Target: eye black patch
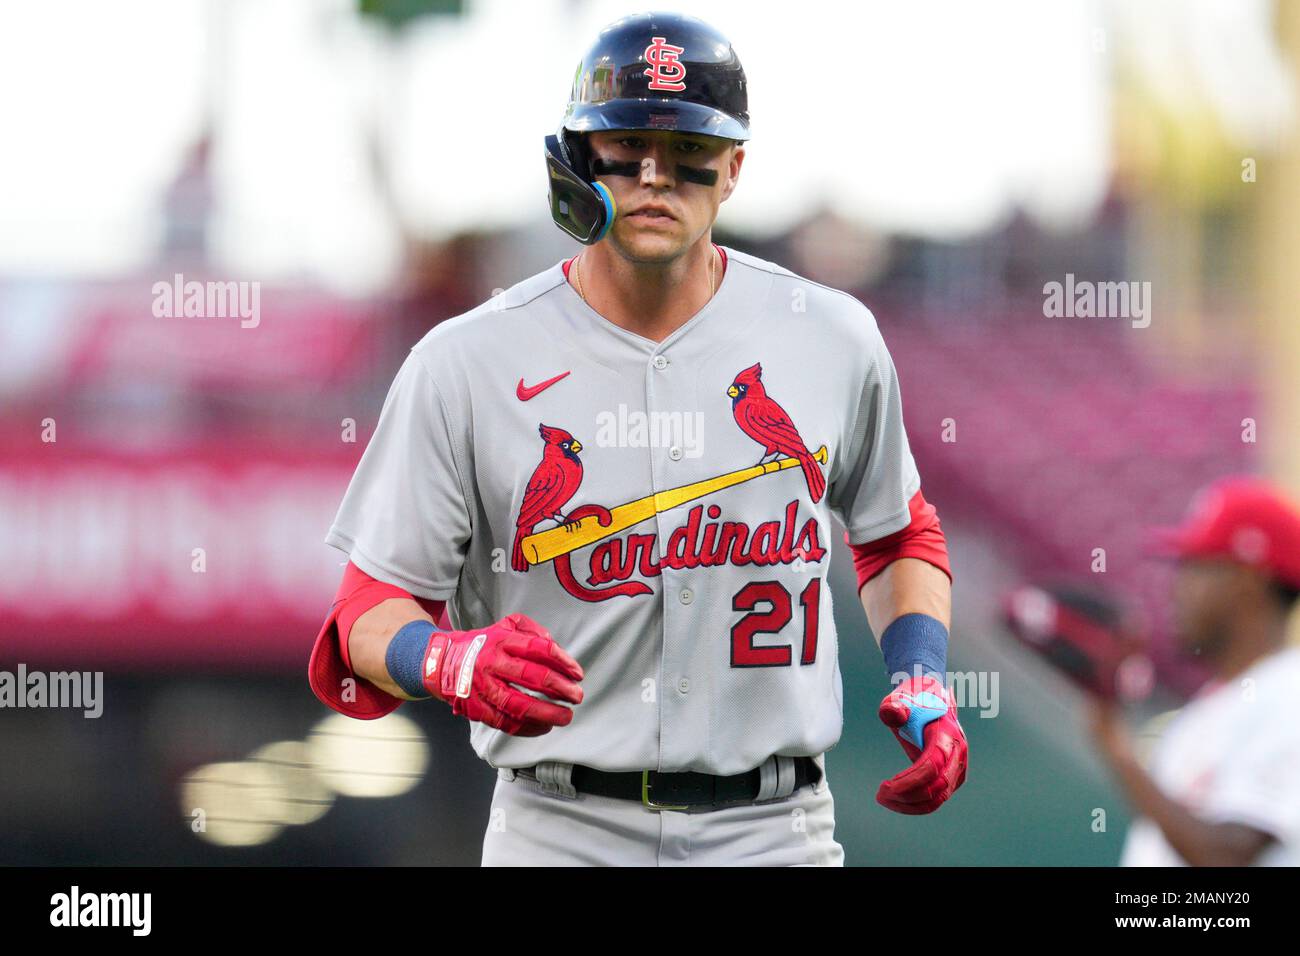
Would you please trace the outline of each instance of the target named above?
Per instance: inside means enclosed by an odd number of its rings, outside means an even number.
[[[612,175],[636,178],[641,175],[642,164],[638,162],[617,162],[598,157],[591,163],[594,176]],[[714,170],[677,164],[675,170],[677,177],[684,181],[711,187],[717,184],[718,172]]]
[[[600,158],[596,158],[592,164],[593,173],[597,176],[606,175],[613,175],[631,177],[639,177],[641,173],[641,164],[637,162],[615,162]]]
[[[716,185],[718,174],[716,170],[693,167],[678,163],[675,167],[677,176],[685,181],[710,187]]]

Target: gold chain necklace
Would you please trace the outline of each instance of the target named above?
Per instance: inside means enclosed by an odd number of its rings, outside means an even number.
[[[588,301],[583,288],[580,271],[581,254],[575,258],[573,265],[574,279],[576,288],[584,302]],[[710,291],[709,298],[711,299],[715,293],[715,259],[714,250],[710,249],[709,274],[709,283]]]

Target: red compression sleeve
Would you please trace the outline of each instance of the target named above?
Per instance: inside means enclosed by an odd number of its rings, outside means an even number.
[[[941,570],[952,580],[945,539],[934,506],[925,501],[919,489],[909,503],[910,521],[906,528],[878,540],[855,545],[850,543],[859,589],[893,562],[901,558],[910,557],[926,561]]]
[[[434,619],[440,629],[447,629],[445,602],[415,597],[402,588],[378,581],[349,561],[329,614],[315,642],[309,664],[309,683],[320,700],[341,713],[361,719],[373,719],[391,712],[402,703],[402,699],[389,694],[353,672],[348,651],[348,639],[352,626],[364,613],[386,600],[397,598],[412,598]]]

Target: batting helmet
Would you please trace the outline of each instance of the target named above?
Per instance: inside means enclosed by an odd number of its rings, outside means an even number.
[[[703,21],[685,15],[648,13],[627,17],[606,27],[577,67],[565,117],[558,132],[545,140],[551,213],[559,227],[586,245],[601,240],[615,220],[616,208],[609,190],[595,179],[585,134],[597,130],[669,130],[714,136],[740,141],[750,137],[745,73],[727,38]]]

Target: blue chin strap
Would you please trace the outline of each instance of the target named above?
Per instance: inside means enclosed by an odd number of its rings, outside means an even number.
[[[604,206],[604,220],[602,225],[591,242],[593,244],[603,239],[611,229],[617,214],[617,209],[615,201],[608,188],[602,182],[595,181],[591,183],[593,189],[600,197]]]

